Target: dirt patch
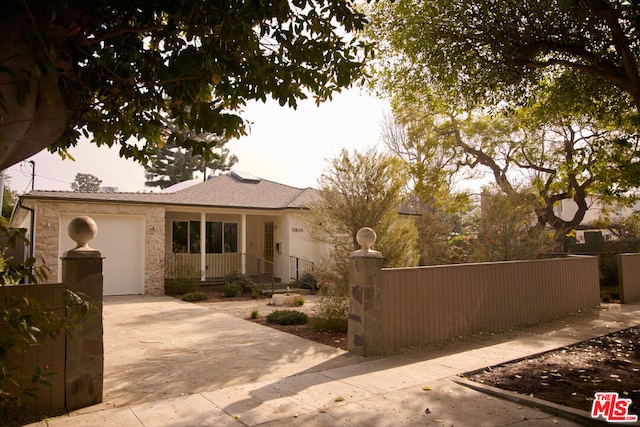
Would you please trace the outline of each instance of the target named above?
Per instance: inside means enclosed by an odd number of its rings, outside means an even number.
[[[628,329],[545,353],[534,357],[485,369],[483,372],[468,376],[472,380],[502,389],[536,397],[547,401],[587,411],[591,410],[595,392],[618,392],[620,398],[631,399],[632,403],[629,409],[630,414],[640,415],[640,326]]]
[[[257,319],[247,319],[247,320],[285,332],[323,344],[339,348],[348,352],[347,338],[347,334],[342,332],[328,331],[317,331],[308,324],[300,325],[280,325],[268,323],[265,318],[261,318]]]

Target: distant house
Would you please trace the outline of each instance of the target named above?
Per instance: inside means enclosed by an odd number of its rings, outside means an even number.
[[[588,208],[584,218],[576,231],[576,241],[579,243],[585,243],[585,232],[596,231],[600,231],[604,240],[607,241],[616,239],[615,235],[611,230],[600,228],[603,222],[616,226],[620,221],[629,217],[635,212],[640,212],[640,201],[630,207],[618,202],[608,203],[593,195],[589,195],[586,199]],[[554,213],[560,218],[564,220],[569,220],[573,218],[578,208],[576,202],[570,199],[564,199],[554,205]]]
[[[30,229],[33,221],[34,239],[34,257],[50,269],[49,280],[60,280],[60,258],[65,251],[75,246],[68,236],[67,227],[72,218],[81,215],[91,216],[98,224],[98,235],[89,245],[101,251],[104,258],[104,294],[109,295],[138,294],[163,294],[165,279],[190,276],[203,281],[222,277],[234,269],[252,275],[260,274],[274,277],[276,281],[287,283],[299,273],[295,268],[320,262],[327,250],[327,245],[310,241],[303,218],[308,209],[308,203],[319,195],[311,188],[301,189],[258,178],[250,174],[234,171],[191,186],[182,185],[157,193],[34,191],[21,196],[11,222],[12,226]]]

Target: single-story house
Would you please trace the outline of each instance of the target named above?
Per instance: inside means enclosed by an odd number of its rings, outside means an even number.
[[[88,245],[100,251],[103,257],[104,293],[108,295],[142,294],[163,294],[165,279],[191,277],[204,281],[222,277],[235,269],[251,276],[268,275],[277,282],[288,283],[300,273],[300,268],[309,269],[312,262],[318,264],[327,253],[327,244],[310,241],[303,218],[310,202],[319,195],[311,188],[301,189],[258,178],[248,173],[232,171],[192,186],[178,186],[171,191],[143,193],[48,191],[33,191],[20,197],[11,221],[11,226],[33,229],[33,254],[39,264],[49,267],[49,281],[61,280],[60,259],[65,251],[75,247],[67,232],[68,225],[73,218],[84,214],[92,217],[98,225],[98,235]]]

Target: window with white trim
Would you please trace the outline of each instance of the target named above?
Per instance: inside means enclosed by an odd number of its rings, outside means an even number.
[[[205,247],[206,253],[233,253],[237,252],[238,244],[238,224],[225,222],[207,221],[205,225]],[[200,221],[174,221],[172,226],[173,248],[173,253],[200,253]]]

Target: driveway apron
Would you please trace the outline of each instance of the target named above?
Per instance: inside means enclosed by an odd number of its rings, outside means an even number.
[[[77,412],[94,411],[214,390],[244,384],[287,377],[295,374],[315,372],[361,362],[361,358],[336,348],[321,344],[219,312],[212,308],[184,302],[165,296],[113,296],[104,299],[104,347],[105,351],[103,403]]]

